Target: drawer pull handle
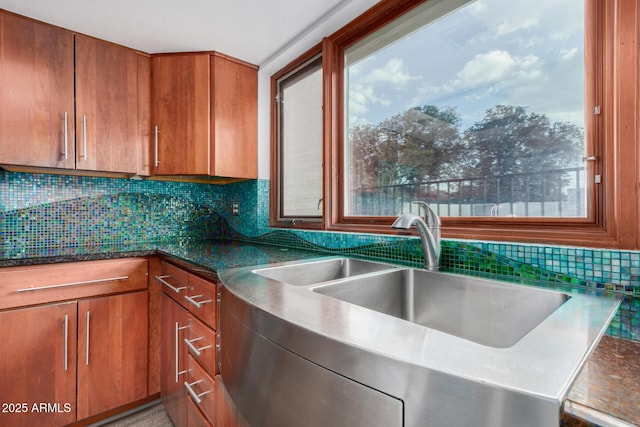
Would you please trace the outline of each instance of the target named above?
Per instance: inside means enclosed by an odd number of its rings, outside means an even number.
[[[202,351],[213,347],[213,345],[211,344],[198,348],[193,345],[194,342],[204,339],[204,337],[200,337],[190,340],[186,338],[185,337],[184,341],[187,346],[196,356],[200,356]]]
[[[186,295],[184,296],[185,300],[199,309],[202,308],[202,304],[210,303],[214,301],[210,299],[202,301],[197,301],[194,299],[199,298],[204,296],[202,295],[197,295],[190,297]]]
[[[211,389],[198,394],[194,391],[192,387],[197,384],[201,383],[205,380],[199,380],[192,383],[184,382],[184,386],[187,391],[194,401],[199,405],[202,401],[201,397],[207,394],[211,393]]]
[[[160,133],[157,125],[155,126],[154,127],[154,167],[157,168],[160,164],[158,152],[159,146],[159,133]]]
[[[178,384],[179,380],[179,376],[187,372],[188,371],[179,371],[179,359],[180,361],[179,352],[179,337],[180,331],[188,328],[188,326],[179,326],[179,322],[175,322],[174,327],[174,353],[175,375],[175,383]]]
[[[28,288],[19,289],[14,292],[18,293],[52,289],[66,287],[84,285],[102,283],[106,282],[115,281],[125,280],[129,278],[128,276],[122,276],[116,277],[103,279],[99,279],[61,284],[45,286]]]
[[[68,116],[67,111],[63,112],[63,145],[62,158],[65,160],[69,159],[68,158],[68,129],[67,131],[68,125]]]
[[[69,318],[68,314],[65,314],[63,324],[63,366],[65,371],[69,370],[68,369],[68,357],[69,335]]]
[[[86,133],[87,127],[87,119],[86,115],[83,115],[82,120],[82,129],[81,136],[82,134],[81,144],[82,142],[81,148],[81,152],[80,159],[86,161],[87,159],[87,137]]]
[[[86,331],[85,340],[85,365],[89,366],[89,361],[90,329],[90,311],[87,311],[85,317],[85,321],[86,325],[85,326]]]
[[[181,290],[187,289],[187,287],[186,286],[177,288],[172,285],[165,280],[163,280],[172,276],[166,275],[164,276],[154,276],[156,280],[156,281],[165,286],[174,292],[178,294],[179,294]]]

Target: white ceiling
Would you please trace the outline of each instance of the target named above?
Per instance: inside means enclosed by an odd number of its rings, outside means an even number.
[[[0,0],[0,8],[149,53],[214,50],[236,57],[260,66],[265,65],[311,33],[329,34],[373,5],[378,0]]]

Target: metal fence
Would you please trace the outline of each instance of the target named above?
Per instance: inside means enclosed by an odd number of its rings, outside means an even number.
[[[394,216],[408,212],[417,212],[417,207],[411,205],[411,200],[427,201],[440,216],[512,216],[535,217],[585,217],[586,211],[584,167],[463,179],[454,179],[350,189],[349,214],[356,216]]]

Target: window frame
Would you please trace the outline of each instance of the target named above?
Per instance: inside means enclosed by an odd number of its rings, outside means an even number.
[[[295,77],[299,73],[305,73],[323,54],[321,44],[317,44],[271,77],[271,149],[269,201],[269,227],[290,228],[323,229],[323,216],[298,216],[284,215],[282,211],[282,184],[281,180],[282,174],[280,153],[281,149],[280,132],[280,121],[278,103],[279,89],[279,83],[282,79]],[[322,196],[324,201],[325,193],[323,184]],[[325,120],[323,116],[322,121],[324,127]],[[325,176],[323,171],[321,176]]]
[[[614,2],[603,0],[585,0],[585,27],[590,26],[591,30],[585,29],[585,56],[594,66],[585,68],[585,110],[599,105],[601,114],[587,115],[585,125],[586,155],[595,156],[598,161],[585,162],[585,173],[588,178],[587,218],[493,217],[442,217],[442,237],[478,240],[563,244],[605,247],[638,247],[637,210],[633,211],[633,217],[625,218],[639,205],[635,187],[639,175],[630,162],[637,158],[637,138],[622,139],[622,133],[638,135],[638,111],[634,97],[638,90],[637,83],[630,80],[638,76],[638,66],[631,63],[639,57],[637,51],[628,59],[631,47],[636,48],[635,43],[624,43],[638,33],[638,25],[632,18],[634,14]],[[343,173],[344,169],[344,76],[343,57],[344,49],[422,3],[426,0],[383,0],[370,9],[322,41],[324,96],[324,114],[323,151],[324,155],[323,218],[320,229],[330,231],[399,234],[389,227],[394,217],[351,217],[343,215],[344,185]],[[634,155],[621,170],[613,161],[621,161],[625,153]],[[634,192],[632,200],[624,202],[621,192],[625,190]],[[619,124],[622,116],[632,120],[630,127]],[[633,112],[622,112],[622,105],[632,103]],[[594,175],[600,175],[602,182],[594,185]],[[295,226],[301,228],[315,228],[302,223]]]

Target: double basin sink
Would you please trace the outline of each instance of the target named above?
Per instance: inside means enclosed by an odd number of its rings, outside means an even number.
[[[372,400],[371,407],[344,408],[348,401],[340,399],[318,411],[326,417],[337,404],[336,418],[324,418],[323,423],[341,424],[340,413],[382,411],[361,425],[446,426],[524,426],[559,425],[562,402],[584,362],[599,340],[620,303],[618,296],[568,288],[557,289],[522,285],[341,257],[331,257],[296,262],[231,269],[219,273],[223,288],[221,308],[236,317],[259,336],[303,360],[400,403],[386,407],[385,400]],[[305,371],[300,368],[285,382],[298,390],[290,398],[304,397]],[[220,368],[223,381],[235,382],[232,374],[226,377],[224,362]],[[399,412],[399,422],[395,423],[383,416]],[[221,324],[222,349],[225,348],[225,318]],[[286,420],[275,417],[272,422],[287,426]],[[237,394],[247,396],[247,388]]]
[[[529,287],[509,285],[456,275],[451,275],[416,269],[395,269],[390,265],[347,258],[340,258],[308,263],[254,270],[255,274],[296,286],[310,286],[311,291],[447,333],[484,345],[501,348],[510,347],[571,297],[567,294]]]

